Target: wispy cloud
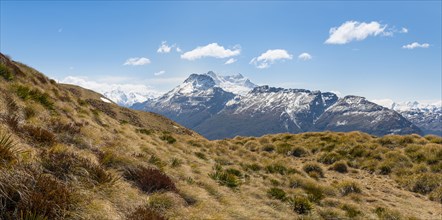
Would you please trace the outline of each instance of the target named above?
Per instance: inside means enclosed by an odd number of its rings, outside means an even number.
[[[235,47],[231,49],[226,49],[222,46],[218,45],[218,43],[212,43],[205,46],[200,46],[196,48],[181,55],[181,58],[184,59],[193,61],[194,60],[206,57],[222,58],[226,58],[236,56],[240,54],[241,50],[238,45]]]
[[[176,52],[181,53],[182,51],[180,47],[176,47]]]
[[[402,46],[403,49],[408,49],[423,48],[429,48],[430,44],[426,43],[421,44],[417,42],[415,42]]]
[[[122,65],[127,65],[136,66],[145,65],[151,63],[151,62],[148,58],[142,57],[134,57],[136,58],[131,58],[127,59],[125,63]]]
[[[327,44],[346,44],[352,41],[360,41],[365,39],[370,36],[377,36],[381,34],[388,35],[392,35],[392,32],[385,31],[387,25],[383,25],[378,22],[374,21],[369,23],[354,21],[347,21],[338,27],[332,27],[329,32],[329,38],[324,42]]]
[[[283,49],[276,49],[272,50],[267,50],[264,54],[263,52],[260,56],[253,58],[250,62],[250,64],[254,64],[257,68],[262,69],[268,68],[269,67],[277,61],[280,60],[290,60],[294,57],[293,56]]]
[[[301,53],[298,57],[299,60],[308,61],[306,60],[311,60],[313,58],[309,53],[303,52],[305,53]]]
[[[237,60],[238,59],[232,58],[228,59],[225,63],[226,65],[235,63]]]
[[[398,32],[401,33],[408,33],[408,29],[404,27]]]
[[[160,70],[162,71],[156,72],[155,71],[154,75],[157,76],[165,74],[166,71],[164,70]]]
[[[162,41],[161,45],[160,46],[157,50],[157,53],[169,53],[174,45],[170,46],[167,43],[167,41]]]

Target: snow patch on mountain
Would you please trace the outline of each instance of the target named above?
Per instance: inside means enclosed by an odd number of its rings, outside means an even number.
[[[253,83],[248,79],[243,76],[243,75],[239,73],[235,75],[225,76],[219,75],[213,72],[214,71],[209,71],[206,75],[210,76],[214,81],[217,86],[228,92],[230,92],[236,94],[241,94],[241,95],[245,94],[254,88],[258,86],[257,85]]]

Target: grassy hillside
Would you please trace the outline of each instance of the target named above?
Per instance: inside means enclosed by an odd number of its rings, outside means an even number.
[[[421,137],[416,135],[375,137],[360,132],[342,133],[316,133],[267,135],[259,138],[241,137],[225,140],[209,141],[197,134],[159,115],[131,110],[103,101],[101,95],[79,87],[59,84],[33,69],[0,55],[0,219],[300,219],[442,219],[442,138],[434,136]]]

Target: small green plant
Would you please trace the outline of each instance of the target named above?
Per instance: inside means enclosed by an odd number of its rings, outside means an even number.
[[[270,188],[267,192],[268,196],[274,199],[277,199],[282,201],[285,200],[286,196],[286,195],[285,191],[279,188],[273,187],[274,188]]]
[[[346,212],[346,214],[349,218],[353,218],[363,213],[357,209],[358,208],[354,206],[349,204],[344,204],[339,207]]]
[[[254,172],[261,170],[262,168],[261,166],[255,163],[251,164],[248,164],[244,166],[244,169],[247,170],[256,171]]]
[[[172,158],[171,163],[171,167],[177,167],[181,166],[183,162],[178,158]]]
[[[351,193],[361,193],[362,191],[360,187],[356,182],[350,181],[341,181],[337,186],[338,189],[342,196],[345,196]]]
[[[316,163],[312,162],[308,163],[303,166],[303,170],[310,176],[314,178],[317,177],[324,177],[324,172],[320,165]]]
[[[313,208],[313,206],[311,202],[306,198],[301,196],[296,196],[288,199],[288,202],[294,211],[299,214],[306,214],[310,213]]]
[[[269,165],[265,167],[266,171],[269,173],[278,173],[282,175],[287,175],[285,174],[289,173],[289,169],[286,167],[280,164],[271,164],[273,165]]]

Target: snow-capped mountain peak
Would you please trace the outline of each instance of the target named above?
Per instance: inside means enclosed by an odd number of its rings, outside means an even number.
[[[243,76],[243,75],[239,73],[235,75],[225,76],[219,75],[213,72],[214,71],[210,71],[207,73],[201,75],[206,75],[211,77],[214,81],[217,86],[228,92],[231,92],[235,94],[244,94],[248,92],[254,88],[258,86],[257,85],[253,83],[248,79]]]

